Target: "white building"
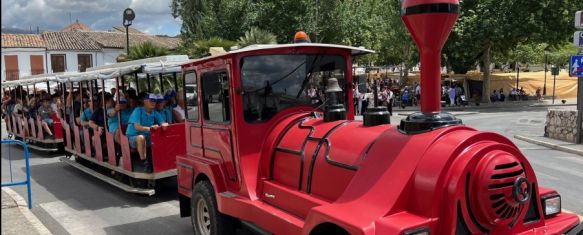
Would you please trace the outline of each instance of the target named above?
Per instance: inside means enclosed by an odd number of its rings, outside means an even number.
[[[41,34],[1,34],[1,54],[2,58],[1,73],[2,81],[9,80],[15,80],[25,76],[46,73],[68,72],[85,71],[86,68],[114,63],[119,55],[126,52],[126,33],[115,26],[113,32],[100,32],[90,31],[80,23],[76,22],[72,25],[66,27],[63,32],[45,32]],[[176,49],[180,41],[179,38],[173,37],[147,35],[131,28],[129,36],[130,40],[130,47],[148,41],[171,50]]]

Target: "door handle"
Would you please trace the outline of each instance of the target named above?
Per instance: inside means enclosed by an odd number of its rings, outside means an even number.
[[[265,197],[274,199],[275,197],[275,195],[273,194],[265,193],[264,195]]]

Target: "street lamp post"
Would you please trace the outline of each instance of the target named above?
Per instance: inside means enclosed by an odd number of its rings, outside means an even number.
[[[131,26],[133,21],[135,17],[135,14],[132,8],[126,8],[123,13],[123,24],[126,29],[126,46],[127,56],[129,56],[129,26]]]
[[[547,70],[548,58],[549,51],[546,49],[544,50],[545,62],[545,69],[544,67],[545,72],[544,77],[543,92],[543,96],[546,96],[546,81],[548,69]]]

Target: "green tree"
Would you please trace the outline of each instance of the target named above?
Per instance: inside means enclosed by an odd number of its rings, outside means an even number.
[[[151,42],[147,41],[147,42],[142,43],[132,47],[130,47],[129,53],[126,59],[130,60],[134,60],[153,57],[168,55],[169,53],[167,49],[163,47],[159,46],[156,45]]]
[[[240,47],[244,47],[255,44],[277,44],[277,40],[276,36],[269,32],[264,30],[262,30],[256,27],[252,27],[249,31],[245,32],[244,36],[240,37],[237,43]]]
[[[468,56],[463,58],[479,58],[482,66],[487,68],[494,54],[508,54],[520,44],[544,43],[553,46],[561,44],[572,35],[572,22],[575,9],[583,9],[583,1],[575,0],[554,1],[550,0],[535,1],[525,0],[474,0],[472,1],[461,1],[461,8],[460,17],[453,32],[456,36],[452,37],[445,47],[451,47],[446,50],[452,53],[457,53],[463,48],[468,51]],[[483,91],[490,91],[490,69],[484,69]],[[449,60],[453,67],[468,67],[453,65],[455,63],[462,63],[466,64],[466,60]],[[448,57],[456,58],[454,54],[448,54]],[[489,102],[488,98],[484,95],[484,101]]]
[[[217,37],[211,37],[213,38],[203,40],[199,40],[188,42],[183,42],[178,50],[180,53],[187,54],[191,58],[199,58],[204,57],[210,55],[209,50],[212,47],[222,47],[226,51],[230,50],[232,46],[236,45],[236,42],[222,39]]]

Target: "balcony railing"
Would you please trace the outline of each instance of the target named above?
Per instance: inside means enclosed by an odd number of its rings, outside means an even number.
[[[19,70],[7,70],[5,71],[6,75],[6,80],[9,81],[14,80],[18,80],[19,78],[19,74],[20,74]]]
[[[42,74],[46,73],[44,71],[44,69],[40,69],[36,70],[31,70],[31,75],[35,75]]]
[[[21,76],[25,76],[29,75],[26,70],[22,72],[18,70],[6,70],[6,79],[7,81],[14,80],[18,80]],[[31,70],[30,72],[30,75],[34,75],[43,74],[45,73],[44,69],[39,69],[35,70]]]

